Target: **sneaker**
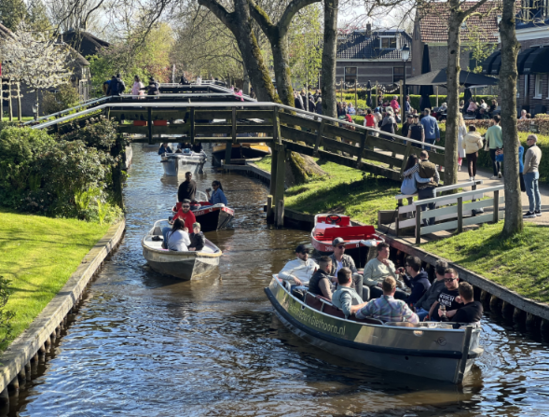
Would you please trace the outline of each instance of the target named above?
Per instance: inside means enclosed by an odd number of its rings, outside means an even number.
[[[536,214],[532,212],[529,211],[525,214],[524,214],[523,218],[535,218],[536,216]]]
[[[500,171],[498,174],[498,178],[502,178],[502,174]]]
[[[469,181],[474,181],[474,177],[470,177]]]
[[[499,179],[499,177],[495,175],[493,176],[492,177],[491,175],[490,180],[494,180]]]
[[[535,210],[534,213],[537,217],[541,217],[542,215],[542,214],[540,210]]]

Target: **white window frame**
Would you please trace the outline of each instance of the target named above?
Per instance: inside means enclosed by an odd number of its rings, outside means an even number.
[[[534,95],[533,99],[542,99],[542,91],[543,79],[541,74],[535,74],[534,83]]]
[[[392,35],[380,36],[380,49],[399,49],[399,37],[395,35]],[[383,48],[383,43],[384,42],[381,40],[385,38],[394,38],[395,40],[395,48]]]

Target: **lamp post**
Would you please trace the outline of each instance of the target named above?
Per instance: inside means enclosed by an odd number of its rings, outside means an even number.
[[[403,62],[403,93],[402,114],[402,121],[404,124],[405,114],[405,105],[407,93],[406,90],[406,64],[409,58],[410,54],[410,49],[406,43],[401,50],[401,54]]]

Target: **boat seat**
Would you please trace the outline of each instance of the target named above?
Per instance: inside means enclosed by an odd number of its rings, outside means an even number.
[[[317,295],[306,291],[304,298],[304,303],[310,307],[330,315],[341,318],[345,318],[344,313],[340,309],[333,305],[329,299],[323,296]]]
[[[361,323],[374,324],[380,325],[384,325],[385,324],[382,320],[373,318],[372,317],[368,317],[361,319],[355,317],[357,316],[352,316],[347,319]]]

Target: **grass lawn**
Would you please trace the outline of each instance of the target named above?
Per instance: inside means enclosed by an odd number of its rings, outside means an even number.
[[[22,122],[26,122],[29,121],[34,120],[34,117],[32,116],[25,116],[27,117],[22,117]],[[8,121],[9,121],[9,117],[5,117],[1,120],[5,122]],[[14,121],[16,122],[20,120],[16,117],[14,117],[13,120]]]
[[[324,212],[342,213],[350,216],[355,220],[369,224],[377,224],[377,214],[379,210],[388,210],[395,209],[397,201],[394,197],[400,193],[400,183],[381,177],[375,177],[358,170],[350,168],[330,162],[317,161],[322,168],[330,176],[316,179],[304,184],[293,186],[285,191],[285,207],[309,214],[316,214]],[[270,173],[271,157],[267,157],[255,164]]]
[[[0,274],[11,280],[12,293],[5,308],[16,312],[13,337],[0,346],[4,350],[13,339],[22,333],[64,285],[88,252],[107,231],[109,226],[69,219],[56,219],[33,215],[19,214],[0,208]]]
[[[423,249],[448,259],[526,297],[545,303],[549,302],[549,250],[546,245],[549,240],[549,227],[539,225],[525,224],[524,231],[521,235],[512,238],[502,239],[500,233],[503,227],[503,222],[493,225],[484,225],[478,229],[465,232],[443,240],[421,245]]]

